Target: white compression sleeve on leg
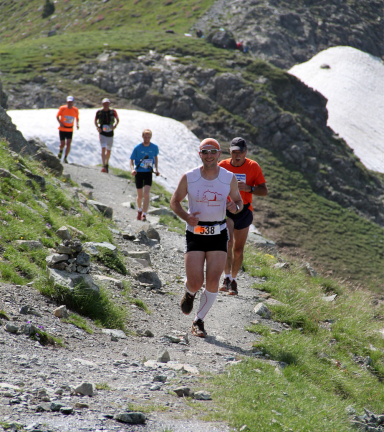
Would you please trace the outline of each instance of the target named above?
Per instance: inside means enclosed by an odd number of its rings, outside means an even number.
[[[201,294],[200,301],[199,309],[196,316],[195,321],[199,318],[203,320],[215,301],[216,298],[218,293],[212,293],[204,289],[203,293]]]

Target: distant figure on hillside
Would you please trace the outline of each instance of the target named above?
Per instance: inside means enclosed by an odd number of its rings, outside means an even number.
[[[154,171],[157,177],[160,175],[158,168],[158,158],[159,150],[157,145],[151,142],[152,132],[150,129],[145,129],[142,134],[143,142],[135,146],[130,158],[130,165],[132,174],[135,178],[135,182],[137,191],[137,208],[138,206],[137,220],[146,221],[146,215],[148,210],[149,204],[150,191],[152,183],[152,174]],[[144,195],[143,192],[143,186],[144,188]],[[155,171],[153,169],[155,166]]]
[[[110,109],[110,101],[108,98],[104,98],[102,101],[103,108],[97,111],[94,122],[97,129],[99,133],[99,137],[101,148],[101,155],[103,167],[100,172],[109,172],[109,161],[113,144],[114,129],[118,126],[119,120],[117,113],[114,109]]]
[[[60,107],[56,117],[60,125],[59,127],[60,147],[58,158],[61,160],[64,148],[66,148],[64,159],[64,163],[68,163],[67,158],[70,152],[71,145],[73,133],[73,127],[75,118],[76,122],[77,129],[79,129],[79,113],[78,109],[74,105],[74,96],[67,96],[67,104]]]
[[[227,258],[225,266],[225,276],[220,291],[228,292],[228,295],[237,295],[238,291],[236,278],[243,261],[243,253],[245,244],[248,234],[249,228],[253,220],[253,214],[252,201],[253,195],[260,196],[266,196],[268,191],[264,177],[261,168],[256,161],[246,158],[247,152],[247,145],[245,139],[238,137],[232,140],[230,147],[231,158],[221,161],[218,165],[233,173],[236,177],[238,182],[238,186],[242,199],[244,205],[242,211],[236,214],[227,211],[227,225],[230,237],[228,244],[228,249]]]

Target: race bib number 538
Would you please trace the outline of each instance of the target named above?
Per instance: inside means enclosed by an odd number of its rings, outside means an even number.
[[[220,226],[218,225],[214,225],[212,226],[198,226],[194,227],[194,234],[205,235],[216,235],[220,234]]]

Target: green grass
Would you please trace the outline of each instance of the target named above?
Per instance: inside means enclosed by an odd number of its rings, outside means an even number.
[[[99,248],[100,250],[99,254],[97,255],[97,259],[109,268],[114,270],[123,275],[127,275],[129,273],[128,272],[122,260],[119,255],[105,248]]]
[[[384,340],[378,332],[383,327],[384,305],[372,305],[372,293],[358,289],[353,289],[337,281],[320,277],[310,278],[299,265],[291,264],[291,270],[280,270],[272,268],[277,260],[271,255],[248,250],[245,257],[247,271],[254,275],[266,278],[266,282],[256,285],[257,289],[270,293],[286,306],[268,306],[275,321],[291,324],[292,330],[276,334],[262,323],[249,327],[249,331],[258,333],[262,338],[254,344],[254,349],[268,355],[273,360],[286,363],[286,367],[280,372],[273,366],[256,358],[244,357],[242,363],[227,368],[226,372],[218,376],[209,384],[216,406],[213,412],[207,412],[207,419],[224,420],[237,429],[246,424],[250,431],[346,431],[350,430],[349,418],[345,410],[350,404],[362,415],[364,406],[376,413],[381,413],[384,399]],[[371,368],[362,368],[353,359],[354,355],[372,358]],[[329,304],[321,299],[330,293],[338,293],[337,300]],[[320,325],[327,320],[330,324],[330,331]]]
[[[108,384],[109,383],[96,383],[95,386],[97,390],[104,390],[109,391],[113,390],[111,388]]]
[[[55,3],[55,13],[49,17],[43,20],[42,12],[37,9],[44,3],[40,0],[31,0],[26,3],[19,3],[8,0],[4,0],[0,6],[1,17],[0,22],[0,38],[10,43],[22,40],[25,41],[48,34],[49,30],[57,30],[58,35],[50,38],[66,37],[72,34],[76,34],[80,44],[83,37],[79,37],[79,33],[123,29],[154,31],[163,31],[167,29],[172,29],[179,34],[187,32],[191,24],[207,10],[213,4],[213,0],[164,0],[159,2],[152,0],[127,0],[123,2],[119,0],[110,0],[108,4],[92,1],[85,3],[80,0],[74,0]],[[24,29],[21,33],[17,31],[20,28]],[[67,61],[72,61],[70,56]]]
[[[153,412],[164,412],[168,410],[168,407],[150,402],[149,402],[145,404],[138,404],[130,403],[128,404],[128,408],[130,411],[146,413],[147,414]]]
[[[123,281],[123,296],[131,303],[129,304],[134,304],[139,308],[144,311],[148,314],[151,314],[151,312],[146,304],[143,300],[136,298],[132,297],[131,293],[131,289],[130,282],[128,281]]]
[[[71,313],[68,318],[62,319],[62,322],[72,324],[88,333],[89,334],[93,334],[93,330],[89,327],[87,320],[84,317],[77,314]]]
[[[161,215],[160,218],[159,223],[168,227],[169,231],[171,231],[176,232],[180,234],[184,234],[185,232],[185,223],[175,216],[167,215]]]

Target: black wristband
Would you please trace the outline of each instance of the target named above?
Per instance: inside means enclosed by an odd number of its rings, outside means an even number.
[[[253,193],[255,189],[254,185],[253,187],[252,185],[251,188],[250,193]]]

